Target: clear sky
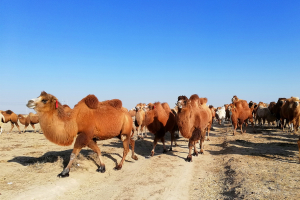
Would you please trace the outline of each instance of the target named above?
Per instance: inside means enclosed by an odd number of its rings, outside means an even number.
[[[300,1],[253,0],[249,1],[233,0],[226,1],[202,0],[177,1],[171,0],[88,1],[71,1],[39,0],[35,1],[9,0],[0,0],[0,73],[1,81],[0,110],[10,109],[18,114],[32,111],[25,106],[28,100],[37,97],[42,90],[54,95],[63,103],[67,103],[72,107],[88,94],[95,94],[100,101],[115,98],[122,100],[123,106],[129,109],[141,102],[146,103],[158,101],[167,102],[173,107],[179,95],[189,96],[193,94],[208,98],[208,103],[218,107],[230,102],[233,95],[248,101],[263,102],[277,101],[279,97],[299,96],[300,52]]]

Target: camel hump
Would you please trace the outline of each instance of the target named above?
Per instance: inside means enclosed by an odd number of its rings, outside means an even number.
[[[6,110],[5,113],[10,115],[10,114],[14,113],[10,110]]]
[[[190,96],[190,100],[192,101],[200,99],[198,98],[200,97],[196,94],[194,94]]]
[[[112,106],[112,107],[121,109],[122,107],[122,101],[118,99],[114,99],[110,100],[107,100],[99,103],[102,105],[107,105]]]
[[[172,112],[168,104],[168,103],[165,102],[161,104],[163,108],[166,112],[167,113],[168,113]]]
[[[98,98],[94,95],[88,95],[87,98],[86,96],[84,101],[87,106],[91,109],[95,109],[97,108],[99,103]]]
[[[208,99],[206,98],[199,98],[200,105],[205,105],[208,101]]]

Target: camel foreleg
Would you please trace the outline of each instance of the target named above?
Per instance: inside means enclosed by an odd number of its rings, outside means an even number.
[[[151,152],[150,156],[154,156],[154,151],[158,141],[158,137],[157,139],[156,134],[153,142],[153,148]]]
[[[19,131],[19,134],[21,134],[21,131],[19,126],[17,122],[15,124],[17,127]]]
[[[193,156],[198,156],[198,152],[196,146],[196,141],[193,142],[194,151]]]
[[[163,144],[163,153],[164,153],[168,152],[165,145],[165,140],[163,136],[161,139],[161,141]]]
[[[26,128],[27,130],[28,125],[25,125],[24,129],[22,133],[25,133]]]
[[[188,145],[189,151],[188,155],[186,159],[187,162],[192,162],[192,155],[191,152],[192,154],[192,149],[194,146],[195,142],[193,140],[192,142],[190,138],[189,140],[189,144]]]
[[[176,147],[175,131],[173,131],[175,130],[171,131],[171,146],[169,150],[170,151],[172,151],[173,143],[173,141]]]
[[[58,177],[62,178],[64,177],[68,177],[69,175],[70,169],[72,165],[82,148],[86,146],[87,140],[86,136],[83,134],[79,134],[76,139],[73,150],[70,156],[70,160],[66,168],[59,174],[58,173]]]
[[[135,147],[135,143],[134,139],[130,138],[130,142],[132,154],[131,158],[132,156],[132,159],[137,160],[138,160],[138,158],[135,154],[135,150],[134,152]]]

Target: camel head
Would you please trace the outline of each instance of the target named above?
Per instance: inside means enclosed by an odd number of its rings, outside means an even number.
[[[239,101],[239,99],[235,94],[231,100],[233,104],[235,102],[238,101]]]
[[[186,107],[188,100],[188,98],[186,96],[182,95],[183,96],[179,96],[178,99],[177,103],[175,103],[176,107],[177,105],[179,109],[181,109],[185,107]]]
[[[43,91],[38,98],[33,99],[29,100],[26,106],[33,109],[37,112],[46,112],[48,111],[57,109],[60,104],[58,101],[58,99],[54,96]]]

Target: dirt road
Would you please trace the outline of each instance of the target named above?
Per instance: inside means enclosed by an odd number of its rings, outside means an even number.
[[[153,138],[151,134],[144,140],[136,140],[136,153],[139,158],[138,162],[131,159],[129,153],[121,170],[117,172],[113,169],[120,160],[123,151],[121,142],[117,139],[112,139],[98,142],[106,165],[106,173],[96,173],[97,166],[94,161],[96,155],[87,148],[82,150],[71,170],[69,178],[56,178],[68,161],[73,146],[63,147],[50,143],[42,134],[30,132],[18,135],[16,127],[12,133],[7,134],[11,124],[5,124],[4,131],[0,137],[0,199],[61,199],[65,200],[84,199],[227,199],[300,199],[300,166],[298,158],[297,140],[298,136],[275,129],[266,127],[262,128],[256,127],[258,133],[252,133],[252,128],[248,128],[246,134],[233,136],[230,124],[220,125],[214,124],[214,129],[211,133],[210,141],[205,141],[205,153],[194,158],[191,163],[185,161],[188,152],[187,140],[180,136],[178,142],[179,146],[173,148],[173,151],[162,155],[162,144],[158,143],[155,156],[151,158],[145,158],[151,153]],[[167,133],[167,145],[170,145],[170,135]]]

